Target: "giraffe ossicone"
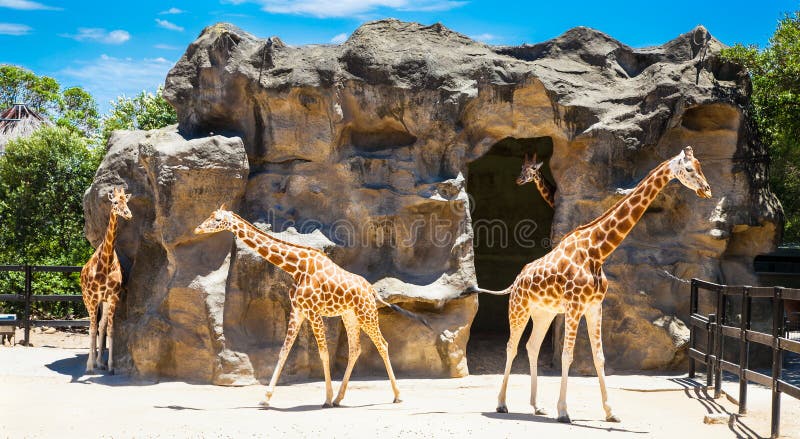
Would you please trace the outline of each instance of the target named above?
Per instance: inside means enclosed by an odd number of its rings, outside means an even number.
[[[326,397],[323,407],[338,406],[344,397],[352,370],[361,351],[360,340],[360,330],[364,330],[375,345],[384,362],[394,395],[394,402],[400,402],[400,395],[388,354],[388,344],[381,334],[378,319],[377,302],[381,302],[392,309],[417,320],[429,327],[428,323],[421,317],[383,300],[370,283],[361,276],[344,270],[318,249],[284,241],[261,230],[234,213],[226,210],[222,205],[194,230],[195,234],[216,233],[225,230],[231,231],[237,239],[268,261],[292,276],[294,282],[289,294],[291,309],[286,337],[266,393],[264,405],[268,405],[288,355],[303,322],[309,320],[317,343],[325,377]],[[341,316],[347,336],[349,349],[348,362],[337,397],[333,399],[326,334],[323,317]]]
[[[89,314],[90,324],[90,340],[89,355],[87,360],[86,373],[92,373],[94,368],[103,369],[108,368],[110,374],[114,373],[113,347],[114,315],[116,307],[120,299],[122,284],[122,270],[114,247],[118,215],[129,221],[133,217],[127,203],[132,195],[126,194],[123,187],[115,187],[107,196],[111,204],[109,221],[103,241],[83,267],[80,274],[80,282],[83,300]],[[102,363],[103,350],[108,336],[108,360],[107,364]],[[99,351],[97,340],[98,330],[100,335]],[[98,323],[98,314],[102,316]]]
[[[510,328],[510,335],[506,349],[507,356],[504,376],[498,397],[497,412],[507,412],[506,393],[511,366],[523,331],[529,318],[533,320],[533,329],[527,345],[531,377],[531,393],[530,402],[536,415],[544,412],[537,402],[537,359],[542,342],[554,317],[562,312],[565,316],[561,387],[557,405],[559,422],[570,422],[566,401],[568,371],[573,359],[573,353],[580,317],[586,318],[594,364],[599,380],[602,404],[608,421],[619,422],[608,401],[605,382],[601,327],[602,315],[602,303],[608,287],[608,282],[602,268],[603,263],[621,243],[642,216],[652,201],[671,180],[677,179],[701,198],[711,198],[711,190],[691,147],[687,146],[675,156],[657,166],[629,193],[596,219],[571,231],[546,255],[526,265],[508,288],[501,291],[492,291],[471,287],[463,294],[486,293],[501,295],[510,294],[508,315]]]

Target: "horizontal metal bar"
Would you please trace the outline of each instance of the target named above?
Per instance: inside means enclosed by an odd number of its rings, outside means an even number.
[[[740,369],[738,365],[734,363],[726,361],[727,360],[720,360],[720,365],[722,369],[723,370],[733,374],[738,377]]]
[[[698,279],[693,279],[698,288],[715,291],[720,291],[722,290],[724,286],[719,284],[714,283]]]
[[[707,327],[708,323],[709,323],[708,318],[702,316],[698,314],[692,314],[690,317],[690,325],[692,325],[700,327],[704,329]]]
[[[690,348],[688,351],[688,355],[692,358],[701,362],[705,363],[707,360],[707,354],[699,350],[694,348]]]
[[[770,287],[752,287],[750,290],[750,297],[773,297],[775,292],[774,288]]]
[[[80,272],[83,267],[77,266],[31,266],[31,270],[35,272],[65,272],[69,273],[74,272]]]
[[[42,327],[46,326],[49,327],[67,327],[71,326],[78,327],[89,327],[89,320],[31,320],[31,326]]]
[[[35,302],[71,302],[82,301],[83,299],[81,295],[32,295],[31,300]]]
[[[6,271],[7,272],[17,272],[24,271],[25,267],[24,265],[0,265],[0,272]]]
[[[800,300],[800,289],[783,289],[783,290],[780,297],[786,300]]]
[[[721,325],[721,330],[723,335],[726,336],[736,338],[741,338],[741,332],[742,332],[741,328],[729,326]]]
[[[757,331],[747,330],[746,335],[747,340],[753,342],[768,346],[772,348],[774,336]]]
[[[744,291],[744,287],[740,286],[726,286],[721,292],[725,295],[734,295],[739,296],[743,295]]]
[[[782,380],[778,380],[777,386],[779,391],[784,393],[796,399],[800,400],[800,388],[797,387]]]
[[[24,295],[12,294],[0,294],[0,301],[14,302],[15,301],[24,301],[25,299]]]
[[[799,354],[800,354],[800,341],[792,340],[788,339],[781,337],[783,338],[779,338],[779,348]]]
[[[772,378],[769,376],[747,369],[743,372],[745,372],[745,378],[748,380],[767,387],[770,388],[772,387]]]

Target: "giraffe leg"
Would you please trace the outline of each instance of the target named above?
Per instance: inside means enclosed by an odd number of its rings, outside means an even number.
[[[506,402],[506,394],[508,382],[514,358],[516,357],[519,340],[530,316],[529,311],[522,305],[512,298],[509,302],[509,321],[510,335],[507,343],[506,352],[507,355],[504,375],[500,391],[498,395],[498,404],[496,410],[499,413],[508,413]]]
[[[332,404],[338,407],[345,394],[351,373],[355,363],[361,352],[360,339],[360,326],[356,317],[351,310],[342,315],[342,320],[344,324],[347,336],[349,349],[348,356],[348,362],[340,388],[336,398]]]
[[[298,308],[293,307],[288,324],[287,334],[284,343],[280,352],[278,361],[275,368],[266,392],[265,399],[261,405],[268,406],[275,389],[276,385],[286,360],[298,333],[301,326],[306,318]]]
[[[608,398],[605,380],[604,366],[605,362],[602,344],[602,334],[601,330],[602,316],[602,301],[590,307],[585,314],[594,363],[599,381],[601,394],[602,403],[606,416],[606,420],[610,422],[620,422],[620,420],[613,412],[611,407],[608,403]]]
[[[107,366],[103,359],[103,353],[106,347],[106,338],[108,319],[108,305],[105,301],[98,304],[98,311],[100,315],[100,320],[98,324],[98,330],[99,340],[97,356],[95,360],[95,366],[100,370],[105,370]]]
[[[577,330],[581,314],[578,310],[568,308],[565,314],[565,322],[564,326],[565,330],[564,343],[562,353],[562,374],[559,399],[557,404],[558,416],[557,421],[565,423],[570,423],[571,421],[567,411],[566,397],[567,389],[567,384],[569,369],[573,360],[574,347],[577,334]]]
[[[309,319],[316,340],[325,378],[326,396],[325,402],[323,405],[324,408],[333,407],[332,401],[333,393],[330,374],[329,355],[326,339],[325,328],[323,318],[318,315],[311,315]]]
[[[97,340],[97,308],[88,304],[86,305],[89,315],[89,319],[90,325],[89,329],[90,337],[90,343],[86,369],[86,373],[91,373],[94,371]]]
[[[114,315],[116,306],[116,302],[108,302],[104,308],[104,318],[107,322],[107,326],[106,330],[108,339],[108,353],[107,368],[111,376],[115,374],[113,350],[114,334]]]
[[[400,398],[400,393],[389,357],[388,352],[388,344],[382,335],[378,323],[377,317],[374,318],[362,323],[362,327],[372,341],[384,362],[394,395],[393,403],[399,403],[403,401]]]
[[[533,326],[531,335],[526,346],[529,358],[531,381],[531,391],[530,402],[536,415],[547,415],[545,409],[537,405],[537,386],[538,364],[538,358],[541,346],[553,319],[556,314],[542,310],[534,310],[533,315]]]

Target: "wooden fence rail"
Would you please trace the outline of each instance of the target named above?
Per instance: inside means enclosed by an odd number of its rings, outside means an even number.
[[[707,385],[714,386],[714,398],[721,396],[721,376],[723,371],[733,374],[739,378],[739,414],[747,413],[747,383],[753,382],[770,388],[772,392],[771,411],[771,437],[778,437],[780,433],[780,411],[781,393],[800,400],[800,388],[782,380],[783,352],[788,351],[800,354],[800,341],[788,339],[785,331],[784,304],[785,300],[800,300],[800,289],[792,289],[780,287],[758,287],[721,285],[692,278],[690,305],[689,377],[694,379],[697,362],[705,365]],[[752,298],[772,299],[772,334],[760,332],[752,329]],[[752,343],[764,345],[772,349],[772,366],[770,375],[760,373],[749,368],[749,351]],[[731,326],[725,312],[729,296],[737,296],[741,298],[740,322],[738,326]],[[700,291],[713,293],[715,297],[715,312],[705,316],[698,313],[699,295]],[[739,348],[739,362],[728,361],[723,358],[726,338],[738,340]],[[705,350],[697,344],[705,334]]]
[[[34,273],[49,272],[72,273],[81,271],[81,266],[48,266],[26,265],[0,265],[0,272],[24,272],[24,294],[0,294],[0,302],[25,302],[23,315],[14,322],[16,326],[24,328],[24,344],[28,346],[30,339],[30,330],[32,326],[84,327],[90,326],[88,320],[34,320],[31,316],[31,306],[33,302],[83,302],[80,294],[74,295],[36,294],[33,290],[33,283]]]

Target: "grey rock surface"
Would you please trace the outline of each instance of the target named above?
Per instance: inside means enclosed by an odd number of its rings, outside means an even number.
[[[703,201],[677,183],[669,185],[605,266],[611,284],[605,304],[604,341],[609,369],[667,369],[684,362],[690,277],[753,285],[752,256],[773,249],[782,226],[781,207],[766,183],[766,150],[756,139],[746,113],[750,84],[742,68],[719,60],[720,44],[701,26],[659,47],[633,49],[597,31],[579,27],[545,43],[512,47],[489,46],[442,27],[385,20],[364,24],[342,45],[287,46],[278,38],[259,39],[227,23],[210,26],[194,41],[166,78],[165,96],[178,112],[179,126],[151,132],[120,132],[111,137],[109,151],[85,199],[87,237],[96,244],[104,230],[108,211],[100,196],[114,184],[124,184],[132,193],[133,220],[120,228],[118,251],[127,265],[127,298],[119,313],[122,365],[134,373],[238,385],[269,378],[286,331],[290,278],[223,233],[209,237],[192,236],[191,230],[222,202],[256,224],[323,247],[338,264],[373,281],[387,299],[427,316],[433,331],[383,309],[380,322],[398,375],[455,376],[467,375],[466,348],[479,298],[456,296],[476,280],[472,207],[466,184],[469,167],[504,139],[549,139],[553,147],[547,166],[558,189],[551,227],[553,240],[599,215],[650,170],[688,144],[694,147],[715,196]],[[287,377],[319,376],[319,360],[309,328],[303,328],[285,371]],[[348,348],[338,319],[327,324],[334,363],[342,370]],[[355,373],[383,373],[383,365],[366,337]],[[591,373],[590,353],[584,330],[576,347],[576,371]],[[500,193],[514,188],[514,182],[496,179],[479,189]],[[507,329],[506,315],[490,316]]]

